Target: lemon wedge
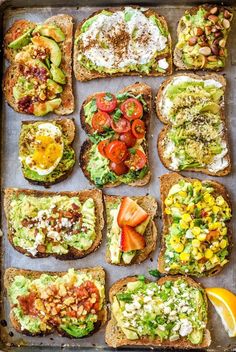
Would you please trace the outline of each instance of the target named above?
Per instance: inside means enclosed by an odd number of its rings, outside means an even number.
[[[235,295],[231,292],[230,291],[223,288],[208,288],[206,289],[205,289],[208,297],[211,302],[214,306],[217,312],[220,316],[223,324],[230,338],[231,337],[235,337],[236,335],[236,295]]]

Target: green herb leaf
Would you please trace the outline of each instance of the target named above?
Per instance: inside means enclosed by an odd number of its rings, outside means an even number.
[[[132,293],[119,293],[115,296],[117,296],[118,300],[123,301],[127,303],[131,303],[132,301]]]
[[[143,275],[139,275],[138,278],[139,281],[144,282],[145,282],[145,276]]]
[[[157,278],[160,278],[161,277],[161,273],[156,269],[151,269],[147,272],[149,272],[149,274]]]
[[[114,115],[113,113],[112,117],[114,121],[114,122],[118,122],[120,118],[122,115],[122,111],[118,108],[117,110],[116,108]]]
[[[88,135],[89,138],[92,143],[97,144],[101,141],[107,139],[109,139],[113,137],[115,133],[113,130],[108,130],[110,131],[107,131],[102,134],[100,134],[96,132],[91,135]]]
[[[89,116],[95,113],[96,111],[97,113],[97,108],[96,99],[92,99],[91,101],[87,103],[84,107],[84,110],[85,116]]]
[[[106,93],[104,99],[107,101],[112,101],[113,99],[113,97],[111,93]]]
[[[136,149],[134,148],[129,148],[129,152],[134,155],[136,154]]]

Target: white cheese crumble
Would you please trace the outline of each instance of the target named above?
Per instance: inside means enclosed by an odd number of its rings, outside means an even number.
[[[222,152],[214,157],[214,159],[212,163],[208,166],[208,170],[211,172],[216,172],[222,170],[224,170],[229,164],[229,162],[227,158],[225,157],[228,152],[228,149],[226,145],[226,142],[223,142],[222,145]]]
[[[166,59],[167,58],[163,58],[163,59],[158,60],[158,66],[162,69],[166,70],[169,66],[169,64]]]

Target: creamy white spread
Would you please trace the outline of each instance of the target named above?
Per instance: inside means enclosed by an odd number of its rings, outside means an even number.
[[[222,146],[222,152],[214,157],[214,159],[212,163],[208,166],[208,170],[211,172],[216,172],[222,170],[224,170],[229,164],[228,158],[224,157],[226,156],[228,152],[228,149],[225,141],[224,143],[223,141]]]
[[[101,13],[85,32],[80,35],[80,39],[83,47],[83,54],[96,66],[110,69],[115,68],[124,68],[131,65],[144,64],[148,64],[155,56],[157,51],[161,51],[167,47],[167,38],[162,35],[157,25],[139,10],[127,7],[122,11],[117,11],[109,15]],[[125,20],[125,14],[130,13],[129,18]],[[166,63],[162,61],[161,65],[166,67]]]
[[[166,59],[167,58],[162,58],[164,59],[160,59],[158,62],[158,66],[162,69],[166,70],[169,66],[169,64]]]

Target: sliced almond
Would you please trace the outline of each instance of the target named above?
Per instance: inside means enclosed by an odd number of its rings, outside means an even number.
[[[211,49],[209,47],[205,46],[203,48],[202,46],[199,50],[199,53],[205,56],[207,56],[211,54]]]
[[[206,35],[209,35],[212,31],[212,27],[211,26],[207,26],[206,25],[205,30]]]
[[[209,12],[213,15],[217,14],[218,12],[218,8],[216,5],[215,7],[211,8]]]
[[[231,19],[232,17],[232,13],[227,10],[225,10],[224,13],[224,18],[227,19]]]
[[[230,27],[230,23],[228,19],[223,19],[223,22],[222,23],[225,29],[229,29]]]
[[[194,29],[194,33],[196,36],[200,36],[204,33],[203,29],[199,27],[195,27]]]
[[[218,21],[218,16],[214,15],[210,15],[208,16],[208,20],[209,20],[214,23],[217,23]]]
[[[207,59],[208,61],[213,62],[217,61],[217,56],[213,55],[212,56],[208,56]]]
[[[219,42],[219,46],[222,48],[225,48],[226,44],[226,40],[225,39],[221,39]]]
[[[190,38],[189,38],[188,42],[190,46],[194,46],[197,42],[197,37],[192,37]]]

